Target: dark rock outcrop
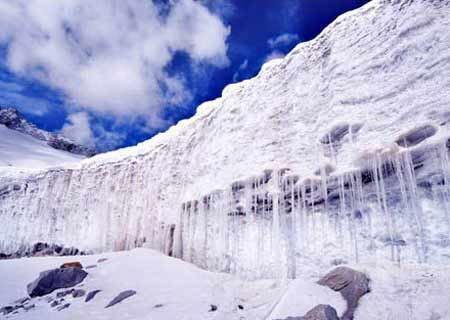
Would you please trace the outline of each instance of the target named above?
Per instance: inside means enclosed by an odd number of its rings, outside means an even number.
[[[352,320],[359,300],[362,296],[369,292],[369,278],[363,273],[344,266],[334,269],[317,282],[319,284],[328,287],[335,291],[340,292],[347,303],[347,309],[342,317],[342,320]]]
[[[308,312],[302,319],[303,320],[339,320],[337,313],[335,309],[329,305],[318,305]]]
[[[50,305],[52,308],[57,306],[61,303],[59,301],[55,300],[53,302],[52,301]]]
[[[406,147],[410,147],[418,145],[418,144],[427,139],[431,137],[437,133],[437,129],[434,126],[430,125],[425,125],[418,127],[400,136],[396,141],[396,142],[399,146]]]
[[[0,308],[0,314],[2,315],[6,315],[14,311],[15,310],[13,306],[7,306]]]
[[[57,292],[56,296],[57,298],[61,298],[66,296],[70,294],[73,294],[71,293],[75,290],[73,289],[68,289],[70,290],[60,291],[62,292]]]
[[[67,303],[57,308],[57,311],[61,311],[68,308],[70,305],[70,303]]]
[[[72,267],[79,268],[83,268],[82,264],[80,262],[76,261],[74,262],[68,262],[64,263],[59,267],[62,268]]]
[[[83,297],[86,293],[86,291],[82,289],[77,289],[72,292],[72,297],[75,298]]]
[[[102,291],[100,290],[92,290],[94,291],[90,291],[87,295],[85,299],[85,302],[89,302],[91,300],[100,292]]]
[[[87,255],[88,253],[73,247],[63,247],[62,245],[54,244],[50,244],[42,242],[38,242],[33,245],[29,247],[23,247],[13,253],[9,254],[4,253],[0,253],[0,260],[5,259],[14,259],[24,257],[47,256],[64,256],[83,255]]]
[[[30,297],[43,296],[52,292],[58,289],[65,288],[69,288],[74,286],[80,283],[84,280],[87,275],[87,272],[79,268],[70,267],[66,268],[63,268],[48,270],[40,273],[39,277],[34,281],[27,286],[28,293]]]
[[[329,305],[318,305],[315,307],[307,312],[305,316],[293,317],[288,317],[284,319],[278,319],[281,320],[339,320],[339,318],[335,309]]]
[[[136,291],[132,290],[127,290],[120,293],[110,302],[108,304],[105,308],[107,308],[111,307],[136,294]]]
[[[28,305],[24,306],[24,310],[27,311],[31,310],[31,309],[35,308],[35,304],[30,304],[32,305]]]
[[[212,304],[211,303],[209,312],[215,312],[217,310],[217,306]]]

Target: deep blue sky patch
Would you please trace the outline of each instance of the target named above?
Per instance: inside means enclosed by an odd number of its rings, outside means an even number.
[[[132,145],[147,139],[178,121],[192,116],[200,103],[219,97],[224,87],[230,83],[247,79],[256,75],[264,62],[272,56],[286,54],[299,42],[311,40],[316,36],[339,15],[347,11],[355,9],[369,1],[363,0],[241,0],[225,1],[203,0],[211,11],[220,16],[225,25],[230,27],[231,32],[228,38],[228,49],[227,54],[229,61],[228,66],[194,65],[190,57],[182,52],[177,52],[164,71],[171,76],[181,75],[190,94],[190,98],[164,107],[162,116],[166,122],[162,127],[153,129],[146,126],[138,120],[132,123],[124,123],[107,115],[89,111],[92,127],[116,133],[119,138],[109,143],[97,142],[98,149],[103,150]],[[77,105],[71,105],[63,93],[41,83],[37,80],[31,81],[25,75],[15,74],[6,67],[6,47],[0,47],[0,106],[15,106],[40,127],[50,131],[59,131],[66,122],[68,114],[77,109]],[[164,9],[164,1],[158,1]]]

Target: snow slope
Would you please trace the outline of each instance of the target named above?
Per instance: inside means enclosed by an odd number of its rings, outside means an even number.
[[[236,273],[248,278],[274,277],[299,277],[309,265],[324,270],[341,261],[377,264],[392,262],[401,266],[408,263],[429,265],[448,265],[450,240],[450,167],[449,163],[450,101],[450,32],[450,0],[374,0],[360,9],[341,16],[313,41],[301,44],[283,59],[269,62],[254,79],[227,86],[220,98],[201,105],[193,118],[181,122],[167,131],[137,146],[90,158],[73,167],[49,169],[34,173],[5,172],[0,180],[0,250],[13,251],[40,240],[100,251],[116,250],[147,246],[181,258],[208,269]]]
[[[26,168],[42,168],[60,165],[67,163],[79,162],[86,157],[85,156],[72,154],[68,152],[55,149],[51,147],[45,142],[20,132],[9,129],[3,125],[0,125],[0,167],[6,166],[10,166]]]
[[[65,303],[71,303],[70,307],[62,312],[50,307],[46,297],[33,299],[29,304],[35,304],[35,308],[27,312],[22,310],[17,314],[8,316],[9,319],[35,320],[40,319],[74,319],[85,318],[91,320],[103,319],[138,320],[142,319],[161,320],[173,319],[182,320],[239,320],[272,320],[303,315],[318,304],[329,304],[336,308],[339,315],[345,310],[346,304],[339,294],[326,287],[319,286],[315,282],[323,275],[316,270],[311,270],[293,281],[282,282],[274,279],[251,281],[244,281],[227,274],[214,273],[205,271],[185,262],[165,256],[155,251],[144,249],[137,249],[130,251],[78,257],[55,257],[25,258],[13,260],[0,261],[0,278],[2,285],[0,292],[0,308],[26,295],[26,285],[35,279],[41,271],[59,267],[63,263],[69,261],[81,261],[84,266],[94,265],[98,266],[87,270],[89,274],[80,287],[87,292],[98,289],[102,290],[91,302],[85,303],[83,298],[65,297]],[[355,320],[416,320],[435,319],[446,320],[450,319],[450,306],[448,302],[448,293],[450,289],[450,267],[430,268],[422,266],[408,266],[403,269],[387,264],[382,266],[354,265],[350,266],[368,274],[371,280],[370,285],[372,291],[362,298],[355,314]],[[136,290],[136,295],[111,308],[105,309],[106,305],[120,292],[126,290]],[[218,307],[215,312],[208,312],[212,304]],[[98,258],[108,258],[105,262],[98,263]],[[57,291],[48,296],[55,298]]]
[[[96,152],[93,148],[76,144],[75,142],[58,133],[50,132],[37,128],[34,124],[29,122],[16,108],[4,108],[0,107],[0,125],[3,125],[10,129],[27,135],[44,142],[48,145],[55,149],[69,152],[73,154],[87,156],[93,156]]]
[[[96,269],[87,269],[89,274],[81,288],[87,292],[98,289],[102,290],[91,302],[85,303],[83,298],[65,298],[72,305],[69,309],[59,312],[51,308],[44,298],[31,302],[37,305],[35,309],[28,312],[23,312],[11,317],[11,319],[75,319],[86,317],[91,320],[102,319],[138,320],[143,319],[161,320],[174,319],[205,319],[227,320],[238,319],[262,319],[269,314],[272,305],[286,288],[275,280],[267,280],[252,282],[246,282],[236,279],[229,275],[208,272],[176,259],[170,258],[154,251],[143,249],[136,249],[131,251],[69,258],[81,261],[84,266],[97,265]],[[40,271],[57,268],[63,263],[68,261],[67,257],[63,258],[46,257],[0,261],[0,273],[2,277],[2,290],[0,290],[0,307],[26,296],[26,285],[34,279]],[[345,307],[345,303],[341,297],[330,289],[309,282],[307,287],[321,293],[303,302],[300,312],[307,311],[319,303],[332,302],[341,313]],[[135,290],[138,294],[109,309],[104,308],[117,294],[125,290]],[[217,306],[217,311],[209,312],[212,304]],[[107,258],[107,262],[97,263],[98,258]],[[237,305],[243,305],[244,309],[239,309]],[[49,295],[55,297],[57,292]]]

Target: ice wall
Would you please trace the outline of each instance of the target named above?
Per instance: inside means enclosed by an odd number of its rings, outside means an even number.
[[[282,275],[294,278],[306,266],[314,265],[318,268],[348,262],[379,263],[392,262],[399,265],[413,263],[448,264],[450,244],[450,168],[448,155],[450,143],[446,143],[409,150],[384,149],[365,155],[361,169],[336,175],[329,172],[331,166],[323,167],[312,177],[300,177],[287,168],[274,171],[267,170],[261,175],[233,183],[228,189],[213,192],[198,199],[184,203],[180,214],[178,239],[182,241],[175,243],[174,255],[208,269],[236,273],[249,278],[271,277]]]
[[[239,273],[249,277],[278,275],[295,276],[303,265],[327,266],[343,261],[449,263],[449,194],[448,139],[450,135],[450,79],[447,73],[450,68],[450,1],[402,1],[374,0],[364,7],[341,17],[313,41],[298,45],[285,59],[268,62],[254,79],[228,86],[219,99],[203,104],[193,118],[181,122],[167,131],[140,145],[87,159],[80,164],[43,171],[21,171],[2,168],[0,182],[0,251],[13,251],[38,241],[54,242],[89,250],[120,250],[143,245],[153,247],[210,269]]]

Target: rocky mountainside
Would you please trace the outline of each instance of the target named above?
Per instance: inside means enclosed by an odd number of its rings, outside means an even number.
[[[283,59],[269,61],[255,78],[226,87],[220,98],[201,105],[193,118],[181,122],[167,131],[137,146],[93,157],[73,166],[33,172],[4,172],[0,178],[0,251],[7,253],[40,241],[97,251],[130,249],[139,246],[148,246],[193,263],[203,268],[228,272],[251,278],[278,276],[294,278],[308,269],[325,270],[331,266],[348,262],[370,264],[416,264],[448,265],[450,261],[450,165],[449,161],[450,113],[450,80],[446,71],[450,69],[450,0],[374,0],[360,9],[343,15],[311,42],[300,44]]]
[[[29,135],[37,139],[45,142],[50,146],[55,149],[69,152],[74,154],[87,156],[88,157],[92,156],[96,153],[94,149],[76,144],[68,138],[56,133],[51,133],[40,129],[25,119],[23,115],[15,108],[0,108],[0,125],[3,125],[10,129]]]

